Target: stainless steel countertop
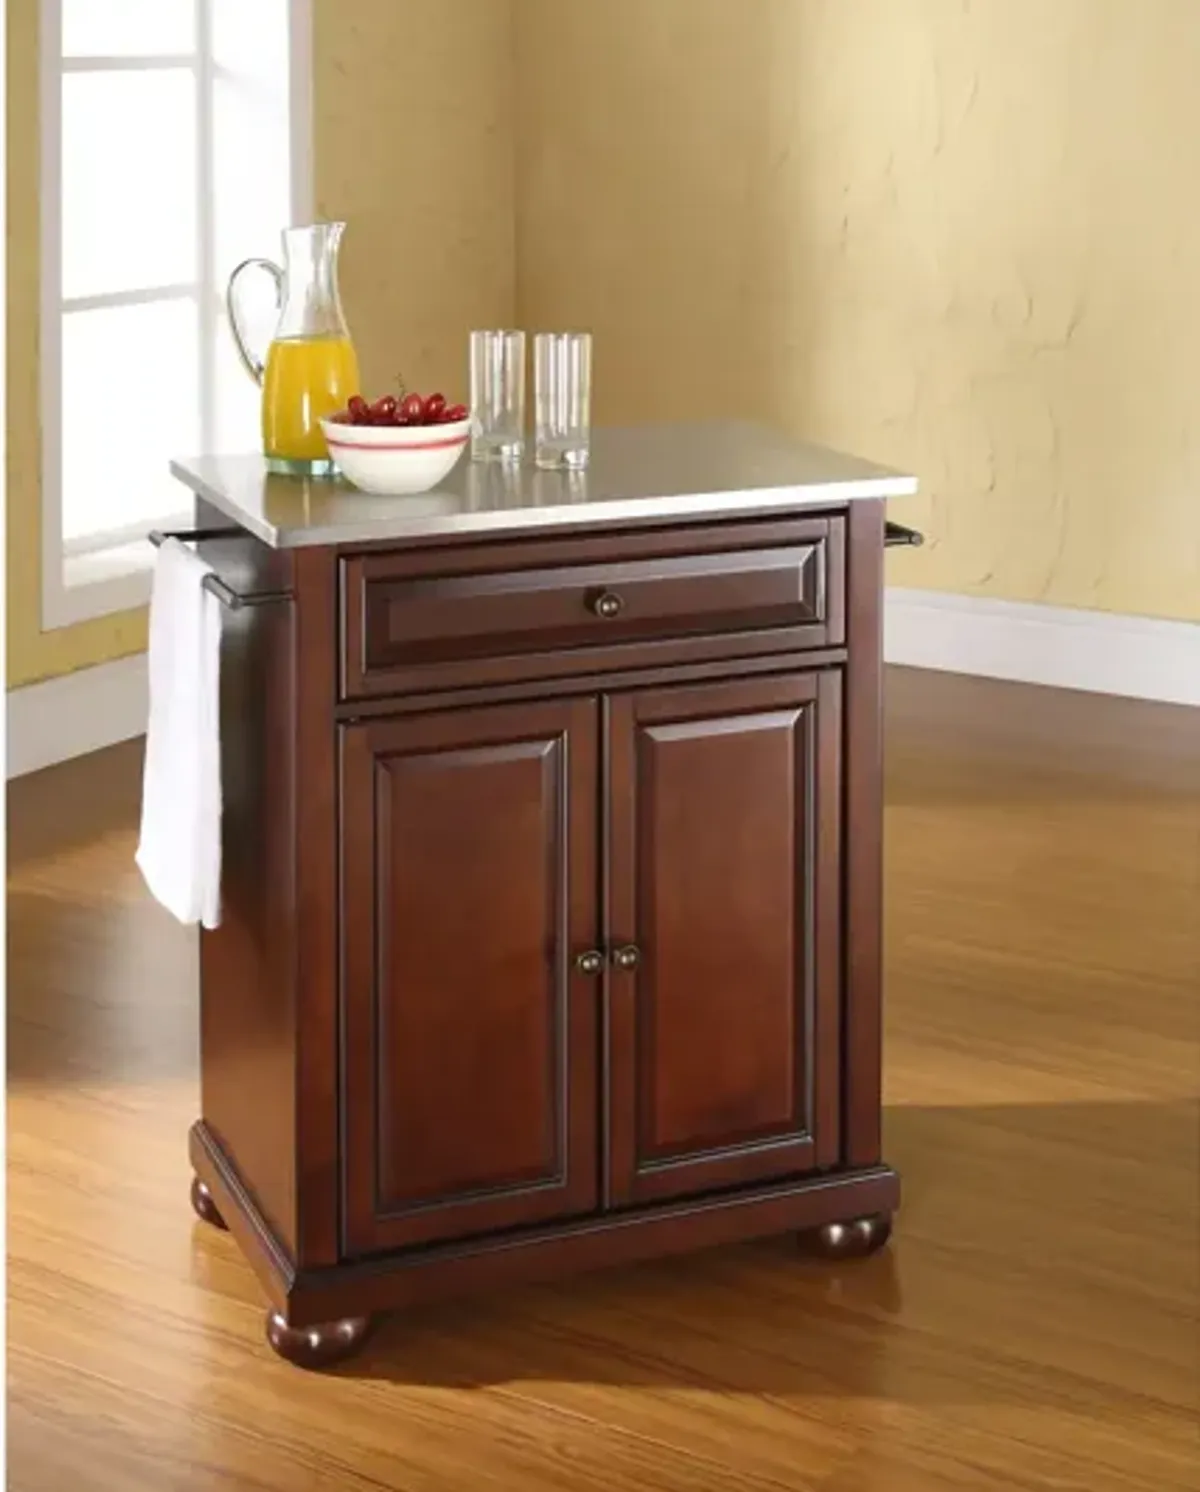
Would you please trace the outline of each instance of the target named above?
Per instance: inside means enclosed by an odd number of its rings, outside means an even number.
[[[690,517],[707,518],[802,508],[856,499],[901,496],[917,492],[917,479],[847,455],[792,440],[768,427],[733,422],[594,429],[590,467],[583,473],[541,472],[528,461],[519,467],[472,463],[466,454],[438,489],[423,495],[390,498],[366,495],[342,480],[310,480],[269,474],[260,456],[198,456],[171,461],[172,474],[244,529],[274,549],[472,533],[488,535]]]

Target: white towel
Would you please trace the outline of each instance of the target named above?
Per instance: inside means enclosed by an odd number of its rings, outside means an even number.
[[[152,586],[148,665],[150,706],[144,768],[140,841],[135,859],[153,896],[182,922],[216,929],[220,922],[221,808],[219,729],[219,671],[221,603],[201,586],[211,567],[177,541],[169,538],[159,548]]]

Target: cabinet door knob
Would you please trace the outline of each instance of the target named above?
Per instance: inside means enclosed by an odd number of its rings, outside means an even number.
[[[634,971],[640,964],[640,951],[635,945],[626,945],[615,950],[612,955],[613,963],[620,969],[627,971]]]
[[[618,594],[611,592],[604,592],[592,601],[592,609],[597,616],[603,619],[613,619],[624,609],[624,602]]]
[[[596,976],[602,972],[604,965],[603,955],[597,950],[589,950],[578,955],[575,962],[579,972],[588,976]]]

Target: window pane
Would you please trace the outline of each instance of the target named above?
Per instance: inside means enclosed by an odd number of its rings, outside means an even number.
[[[256,80],[277,83],[286,89],[290,48],[290,0],[257,0],[251,5],[245,0],[209,0],[213,60],[219,68]]]
[[[144,72],[67,73],[62,80],[63,295],[72,297],[193,281],[197,272],[195,77],[189,68]]]
[[[70,313],[63,317],[62,390],[63,529],[67,540],[180,510],[182,490],[167,472],[168,458],[199,450],[197,305],[191,299]]]
[[[254,255],[281,260],[281,231],[290,221],[289,148],[285,97],[240,76],[219,79],[214,90],[214,166],[218,188],[213,206],[215,266],[220,289],[239,261]],[[227,320],[222,315],[216,335],[216,448],[223,452],[259,449],[259,394],[237,360]],[[263,357],[278,320],[272,280],[263,272],[249,272],[239,281],[238,300],[250,344]]]
[[[213,90],[213,159],[216,190],[213,203],[214,259],[219,290],[238,261],[256,254],[280,260],[280,232],[291,220],[289,92],[289,0],[259,0],[251,7],[243,0],[210,0],[214,60],[218,69]],[[261,445],[259,391],[237,361],[227,321],[221,314],[216,331],[215,449],[222,452],[257,450]],[[247,274],[239,285],[239,301],[254,349],[262,356],[278,319],[271,280],[265,275]]]
[[[237,355],[227,319],[222,309],[216,316],[215,353],[215,424],[213,450],[221,454],[261,452],[261,389],[250,378]],[[278,318],[272,296],[268,305],[259,306],[248,285],[246,294],[240,297],[247,326],[247,336],[257,355],[263,356]]]
[[[62,48],[64,57],[175,54],[193,52],[195,45],[195,0],[62,0]]]
[[[213,160],[217,189],[213,205],[214,247],[217,272],[221,285],[238,262],[254,254],[280,260],[282,231],[291,221],[290,149],[286,87],[277,90],[237,77],[217,79],[213,97]]]

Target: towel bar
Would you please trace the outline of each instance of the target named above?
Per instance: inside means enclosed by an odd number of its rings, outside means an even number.
[[[887,520],[885,527],[885,547],[912,546],[920,546],[924,544],[924,535],[918,531]]]
[[[288,591],[268,591],[245,594],[235,591],[224,581],[214,574],[204,576],[201,586],[231,611],[248,607],[293,600],[293,594]],[[149,532],[147,536],[150,543],[157,549],[168,537],[185,543],[208,539],[236,537],[242,535],[244,531],[236,527],[200,530],[185,530],[166,533],[155,530]]]

